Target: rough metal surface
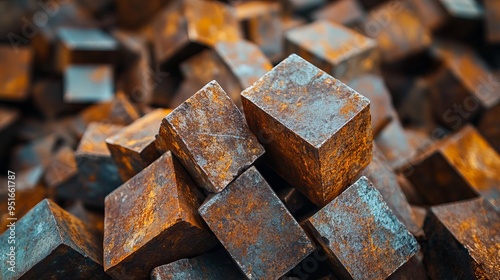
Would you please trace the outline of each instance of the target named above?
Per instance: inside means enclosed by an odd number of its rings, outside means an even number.
[[[227,253],[221,250],[190,259],[183,259],[169,264],[163,265],[154,269],[151,274],[151,280],[183,280],[187,279],[198,280],[218,280],[222,279],[229,280],[240,280],[245,278],[227,255]]]
[[[23,101],[28,97],[31,72],[32,52],[30,48],[23,47],[15,49],[8,45],[0,47],[0,60],[4,66],[0,70],[0,100],[7,101]]]
[[[373,151],[373,157],[371,163],[359,174],[370,180],[373,185],[380,193],[388,206],[394,214],[406,227],[414,236],[422,236],[421,228],[419,228],[416,222],[415,217],[407,200],[398,183],[397,176],[386,162],[385,158],[379,149],[374,144]]]
[[[190,98],[170,113],[162,122],[157,140],[157,148],[161,153],[170,150],[178,157],[191,174],[198,185],[211,192],[220,192],[232,181],[264,153],[264,149],[258,142],[256,136],[251,133],[241,113],[217,82],[212,81]]]
[[[500,157],[473,126],[467,125],[455,134],[431,147],[422,154],[415,158],[406,166],[402,168],[411,182],[429,204],[439,204],[471,198],[480,195],[498,209],[500,205],[500,163]]]
[[[107,273],[117,279],[147,279],[152,269],[158,266],[184,258],[193,257],[210,249],[215,245],[215,239],[206,227],[196,210],[201,202],[193,183],[181,165],[175,160],[170,152],[166,152],[162,156],[131,179],[106,197],[105,208],[104,257],[104,266]]]
[[[382,197],[366,177],[362,177],[321,210],[308,220],[307,224],[318,241],[326,251],[332,261],[332,265],[338,269],[338,273],[344,277],[355,279],[385,279],[411,258],[419,249],[418,243],[391,211],[384,201]]]
[[[303,230],[291,215],[267,183],[255,168],[251,167],[234,181],[223,191],[208,198],[198,210],[203,218],[247,277],[251,279],[276,279],[288,272],[304,258],[314,250],[314,246]]]
[[[172,110],[166,109],[156,109],[121,130],[106,140],[107,146],[118,168],[122,181],[125,182],[134,176],[159,157],[160,155],[156,149],[155,137],[158,132],[162,119]]]
[[[158,61],[169,62],[178,62],[197,53],[202,49],[208,47],[213,47],[217,42],[224,41],[235,41],[241,38],[233,8],[225,4],[214,1],[189,0],[187,1],[174,1],[154,19],[153,28],[155,34],[162,34],[155,37],[153,43],[155,56]]]
[[[347,82],[347,85],[366,97],[370,100],[370,111],[372,122],[372,128],[374,137],[377,136],[384,127],[389,124],[393,117],[392,113],[392,100],[389,91],[386,87],[382,77],[374,75],[361,75]]]
[[[96,232],[87,228],[85,224],[65,211],[53,202],[46,199],[39,203],[21,219],[16,222],[16,273],[4,269],[0,271],[1,278],[6,280],[17,279],[109,279],[102,268],[102,247]],[[8,252],[11,245],[7,243],[10,231],[8,230],[0,236],[2,252]],[[1,261],[4,265],[9,257],[3,253],[0,257]]]
[[[242,92],[242,99],[245,115],[251,130],[259,139],[266,149],[268,162],[279,175],[295,186],[319,207],[325,205],[340,193],[371,160],[372,136],[369,100],[308,62],[296,55],[291,55],[259,80],[251,87]]]
[[[102,101],[110,101],[113,97],[113,71],[111,65],[73,65],[67,67],[64,72],[64,81],[65,85],[64,94],[64,101],[70,103],[84,103]]]
[[[425,258],[430,276],[434,279],[500,279],[500,234],[500,214],[487,202],[481,198],[466,201],[432,207],[424,227],[427,236],[429,240]]]
[[[404,7],[402,3],[396,6],[395,1],[377,8],[370,15],[366,22],[380,22],[380,18],[387,16],[391,18],[382,24],[375,25],[379,30],[368,29],[366,30],[369,35],[373,34],[373,38],[377,41],[381,56],[382,62],[393,63],[410,56],[419,54],[426,50],[432,44],[431,36],[426,28],[420,22],[417,16],[410,10]],[[367,28],[370,26],[367,24]]]
[[[123,126],[100,123],[91,123],[88,126],[75,153],[75,158],[77,163],[79,179],[82,183],[81,191],[75,193],[79,196],[74,199],[79,199],[90,205],[101,207],[104,205],[104,200],[105,196],[121,185],[121,181],[119,177],[118,170],[105,143],[105,139],[117,133]]]
[[[352,78],[363,73],[371,72],[378,67],[378,56],[377,43],[373,40],[358,33],[339,24],[327,21],[319,21],[300,27],[298,27],[286,32],[285,37],[285,48],[287,54],[296,53],[305,59],[323,70],[337,79],[344,81]]]

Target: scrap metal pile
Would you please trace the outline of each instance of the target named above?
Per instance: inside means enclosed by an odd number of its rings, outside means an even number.
[[[390,0],[283,0],[279,1],[137,0],[0,1],[0,149],[1,279],[392,279],[500,279],[500,0]]]

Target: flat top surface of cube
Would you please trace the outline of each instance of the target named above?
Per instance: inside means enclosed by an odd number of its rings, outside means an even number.
[[[155,110],[138,119],[115,134],[106,140],[109,143],[121,146],[136,152],[141,152],[146,146],[155,141],[155,137],[158,132],[162,119],[170,113],[171,109],[155,109]]]
[[[113,99],[113,71],[111,65],[73,65],[66,68],[64,75],[65,90],[64,101],[69,102],[84,102],[107,101]]]
[[[165,117],[163,122],[167,121],[173,128],[184,143],[197,164],[205,171],[213,184],[219,186],[225,186],[235,178],[244,167],[252,164],[258,157],[264,153],[264,149],[259,143],[256,137],[252,134],[239,110],[216,81],[212,81]]]
[[[376,48],[377,44],[374,40],[353,31],[339,24],[327,21],[319,21],[290,30],[286,34],[287,39],[308,51],[312,53],[316,56],[336,65],[352,56],[370,49]]]
[[[178,201],[182,195],[178,190],[178,183],[172,155],[169,151],[128,181],[108,195],[105,200],[105,226],[104,247],[106,251],[105,267],[109,268],[117,264],[146,244],[172,225],[182,220],[181,211],[182,204]]]
[[[473,258],[481,267],[491,279],[500,279],[500,256],[499,252],[500,236],[500,213],[491,207],[487,202],[480,198],[466,201],[432,207],[431,210],[441,222],[449,231],[468,251]]]
[[[326,241],[328,247],[354,279],[385,279],[417,252],[420,247],[417,242],[387,206],[379,192],[373,187],[366,177],[361,177],[359,180],[312,217],[309,221],[313,227]]]
[[[110,156],[110,153],[108,149],[105,141],[109,136],[113,135],[123,128],[123,126],[109,124],[103,123],[90,123],[87,127],[78,147],[75,153],[79,155],[82,154],[89,153],[87,154]]]
[[[290,270],[315,249],[313,245],[305,233],[257,170],[252,166],[220,193],[214,195],[206,200],[198,210],[206,222],[246,275],[255,279],[276,279]]]
[[[62,42],[72,49],[77,50],[100,51],[118,50],[118,44],[116,40],[110,35],[99,29],[91,28],[86,29],[70,28],[62,28],[58,30],[58,35]]]
[[[242,97],[247,99],[275,119],[315,147],[320,146],[367,106],[369,106],[369,100],[313,65],[296,55],[292,54],[260,79],[249,88],[242,92]]]

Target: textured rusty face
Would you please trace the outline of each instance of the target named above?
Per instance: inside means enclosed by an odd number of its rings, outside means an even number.
[[[217,42],[224,41],[235,41],[240,39],[240,32],[238,28],[236,16],[234,9],[228,5],[213,1],[190,0],[186,1],[175,1],[160,15],[155,20],[153,24],[153,28],[158,36],[154,39],[155,51],[158,60],[163,62],[174,61],[181,61],[195,54],[205,47],[213,47]]]
[[[360,174],[370,180],[374,186],[380,193],[387,204],[394,214],[406,227],[413,235],[418,236],[423,235],[416,223],[415,217],[406,198],[399,185],[396,174],[392,170],[390,166],[386,162],[385,158],[379,149],[374,144],[373,151],[373,157],[371,162]]]
[[[117,167],[112,158],[106,144],[105,140],[119,131],[123,126],[100,123],[91,123],[88,126],[75,153],[75,158],[77,163],[79,179],[82,183],[82,191],[75,193],[79,196],[74,199],[79,199],[88,204],[100,207],[104,206],[104,200],[105,196],[122,184],[119,176]]]
[[[151,280],[165,280],[188,279],[194,279],[217,280],[221,279],[234,280],[244,279],[244,277],[227,255],[227,253],[223,251],[218,251],[210,253],[191,259],[182,259],[175,262],[158,267],[153,270],[151,274]]]
[[[296,55],[293,54],[260,79],[251,87],[242,92],[243,107],[248,124],[261,143],[265,146],[269,164],[285,179],[291,184],[295,186],[313,202],[319,206],[324,206],[342,191],[348,184],[371,160],[372,134],[369,107],[369,100],[337,80]]]
[[[200,204],[200,199],[197,195],[195,186],[180,164],[175,160],[170,152],[166,152],[158,159],[120,187],[106,197],[105,214],[104,255],[104,266],[107,273],[113,277],[120,279],[126,276],[135,279],[147,279],[151,270],[157,266],[175,261],[183,258],[196,256],[212,248],[215,244],[215,238],[210,234],[201,218],[196,211]]]
[[[308,61],[334,77],[343,81],[367,72],[372,72],[378,65],[378,58],[377,43],[373,40],[349,29],[339,24],[327,21],[319,21],[311,24],[296,28],[287,32],[285,36],[285,46],[287,54],[296,53]]]
[[[383,62],[393,63],[397,61],[423,52],[431,45],[431,37],[428,31],[420,22],[418,18],[413,12],[408,9],[404,8],[402,3],[400,8],[392,13],[391,7],[395,5],[394,3],[389,3],[378,8],[372,12],[367,20],[366,27],[367,34],[376,39],[381,54],[381,58]],[[370,29],[370,22],[379,23],[380,18],[390,17],[391,18],[382,24],[375,25],[379,30]]]
[[[4,66],[0,70],[0,100],[7,101],[21,101],[26,99],[28,95],[28,89],[30,80],[30,76],[32,57],[31,49],[23,47],[15,49],[10,46],[4,46],[0,48],[0,59]]]
[[[466,201],[432,207],[425,223],[425,231],[429,241],[425,257],[428,263],[429,275],[435,279],[446,277],[461,279],[498,279],[500,275],[500,257],[498,253],[500,249],[500,214],[487,202],[481,198]]]
[[[102,265],[102,247],[96,232],[90,229],[82,222],[62,209],[52,201],[46,199],[39,203],[21,219],[16,222],[16,268],[15,273],[3,269],[0,273],[1,279],[36,279],[63,278],[69,275],[79,279],[87,278],[104,279],[110,279],[104,272]],[[2,251],[8,252],[8,240],[10,229],[0,236]],[[4,254],[0,257],[2,263],[6,263],[9,257]]]
[[[288,272],[304,258],[314,250],[314,246],[303,230],[291,215],[263,178],[255,168],[251,167],[221,192],[208,198],[198,210],[203,218],[247,277],[251,279],[276,279]]]
[[[392,119],[392,103],[390,94],[384,83],[382,77],[373,75],[361,75],[347,82],[347,85],[370,100],[370,111],[372,122],[372,127],[374,138]]]
[[[170,113],[163,121],[157,139],[159,153],[170,150],[178,157],[191,174],[198,185],[211,192],[220,192],[232,181],[264,153],[264,149],[250,131],[241,113],[217,82],[212,81],[190,98]]]
[[[106,140],[107,146],[118,168],[122,181],[125,182],[134,176],[159,157],[161,155],[156,151],[155,137],[158,132],[162,119],[172,110],[166,109],[156,109],[118,132]]]
[[[414,159],[409,166],[404,167],[405,172],[409,174],[408,178],[429,204],[438,204],[471,198],[479,195],[498,209],[500,205],[500,164],[500,157],[472,126],[467,125],[454,135],[433,146],[422,155]]]
[[[361,178],[321,210],[308,220],[307,224],[329,256],[333,264],[341,275],[354,279],[385,279],[406,262],[419,250],[419,244],[387,206],[382,197],[366,177]]]

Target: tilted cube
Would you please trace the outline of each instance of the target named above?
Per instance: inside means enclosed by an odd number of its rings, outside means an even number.
[[[384,201],[381,195],[366,177],[361,177],[360,179],[312,217],[306,223],[313,235],[325,250],[332,264],[342,278],[351,279],[386,279],[411,258],[419,249],[419,245],[415,239],[393,213]]]
[[[158,158],[160,155],[156,148],[155,138],[161,124],[162,120],[171,110],[167,109],[156,109],[121,130],[106,140],[107,146],[118,168],[122,181],[125,182],[134,176]]]
[[[291,55],[242,93],[242,101],[245,114],[249,127],[266,149],[266,155],[269,163],[277,173],[304,194],[313,202],[319,206],[324,206],[341,192],[371,160],[372,136],[369,100],[318,68],[296,55]]]
[[[117,279],[123,279],[127,276],[131,279],[148,279],[150,273],[153,268],[184,258],[193,257],[211,249],[215,244],[215,239],[209,231],[196,210],[201,205],[201,199],[198,195],[195,186],[182,166],[174,158],[170,152],[166,152],[154,162],[106,197],[105,208],[104,257],[104,266],[106,273]]]
[[[277,279],[290,270],[316,248],[305,233],[257,170],[252,166],[221,192],[208,197],[198,210],[200,214],[242,271],[250,279]]]
[[[157,147],[160,153],[170,150],[178,157],[198,185],[211,192],[220,192],[264,153],[264,149],[259,143],[256,136],[252,134],[246,123],[242,114],[216,81],[212,81],[164,118],[157,137]]]

